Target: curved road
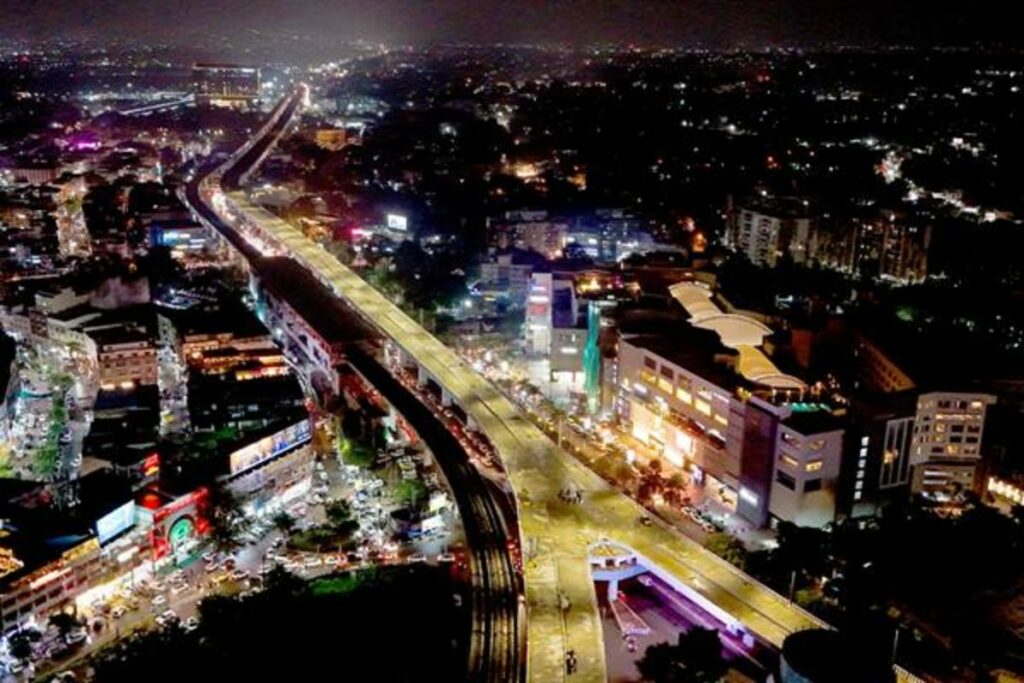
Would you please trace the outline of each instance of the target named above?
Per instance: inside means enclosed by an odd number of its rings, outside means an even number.
[[[242,191],[214,196],[219,188],[208,187],[211,197],[203,197],[261,253],[291,256],[412,358],[458,402],[474,425],[491,441],[502,461],[521,503],[520,521],[527,559],[525,570],[529,643],[528,672],[531,680],[544,683],[561,680],[604,682],[606,678],[600,620],[587,558],[587,547],[603,538],[615,539],[666,570],[674,579],[712,601],[762,639],[777,646],[792,631],[822,626],[821,622],[687,538],[664,525],[638,525],[643,509],[554,445],[549,438],[520,414],[517,408],[466,363],[391,302],[309,238],[273,214],[251,203]],[[262,154],[289,122],[276,117],[248,146]],[[567,484],[584,492],[584,505],[567,506],[556,495]],[[297,109],[304,92],[298,92],[284,99],[277,112]],[[567,677],[564,655],[571,649],[579,662],[575,673]]]
[[[472,631],[470,635],[467,680],[489,683],[521,683],[525,677],[525,642],[520,600],[522,581],[515,568],[509,551],[515,532],[506,522],[492,488],[471,464],[463,447],[434,414],[394,377],[373,356],[351,346],[346,352],[348,362],[400,412],[430,448],[449,482],[462,518],[470,553]],[[184,199],[202,221],[217,230],[246,261],[258,276],[266,258],[278,253],[257,248],[217,212],[210,199],[220,186],[235,189],[270,150],[297,110],[300,98],[294,97],[282,101],[258,136],[219,168],[197,177],[184,188]]]

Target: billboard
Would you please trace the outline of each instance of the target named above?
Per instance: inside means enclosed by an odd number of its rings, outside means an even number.
[[[307,419],[302,421],[248,445],[231,453],[229,457],[231,475],[235,475],[259,465],[293,447],[309,441],[311,437],[310,423]]]
[[[100,544],[104,544],[125,530],[133,526],[135,522],[135,502],[131,500],[100,518],[96,524],[97,536]]]
[[[408,220],[406,216],[400,214],[388,213],[386,217],[387,228],[404,232],[408,230]]]

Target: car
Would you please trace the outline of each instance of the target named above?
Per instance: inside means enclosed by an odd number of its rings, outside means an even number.
[[[116,605],[111,611],[111,615],[114,619],[118,619],[125,615],[128,610],[126,606],[122,605]]]
[[[182,582],[177,583],[173,583],[171,588],[172,594],[177,595],[186,591],[189,589],[189,584]]]
[[[179,618],[173,610],[166,610],[156,617],[156,622],[161,626],[166,626],[179,621]]]
[[[650,526],[652,525],[652,521],[650,517],[646,516],[642,516],[639,520],[640,524],[644,526]]]
[[[227,571],[222,571],[217,573],[212,576],[212,581],[216,584],[220,584],[226,581],[230,576]]]
[[[423,554],[417,553],[409,556],[407,559],[407,563],[422,563],[426,561],[426,557]]]
[[[183,627],[186,632],[191,632],[197,629],[199,625],[198,619],[194,616],[190,617],[184,622]]]
[[[209,573],[213,573],[220,569],[220,566],[218,562],[209,562],[205,567],[205,572]]]
[[[70,645],[78,644],[84,642],[88,636],[87,630],[83,628],[77,628],[69,632],[65,638],[65,641]]]
[[[202,558],[205,563],[213,563],[217,558],[217,553],[214,551],[210,551],[203,554]]]
[[[443,553],[439,555],[437,559],[439,563],[453,563],[456,559],[453,553]]]
[[[245,570],[240,569],[236,569],[231,572],[231,576],[232,580],[237,581],[242,581],[250,577]]]
[[[163,605],[167,603],[167,597],[162,594],[157,594],[152,598],[151,603],[154,606],[159,606]]]
[[[9,672],[16,675],[20,673],[24,670],[24,665],[21,660],[16,659],[11,661],[8,667]]]

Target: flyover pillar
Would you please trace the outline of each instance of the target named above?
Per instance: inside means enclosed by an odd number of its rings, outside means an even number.
[[[418,387],[422,388],[427,384],[429,380],[429,376],[424,367],[422,365],[418,366],[417,383]]]
[[[618,585],[618,579],[609,579],[607,583],[607,596],[609,603],[614,602],[618,597],[619,592]]]

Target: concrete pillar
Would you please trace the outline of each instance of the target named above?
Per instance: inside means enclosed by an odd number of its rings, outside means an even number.
[[[618,579],[610,579],[607,583],[607,596],[609,603],[614,602],[618,597],[619,592],[618,587]]]
[[[423,366],[418,366],[417,383],[420,388],[424,387],[428,382],[429,376]]]
[[[479,425],[473,417],[467,415],[466,422],[467,429],[477,431],[479,431]]]
[[[453,402],[453,397],[446,389],[442,388],[441,402],[442,406],[447,407],[451,406]]]

